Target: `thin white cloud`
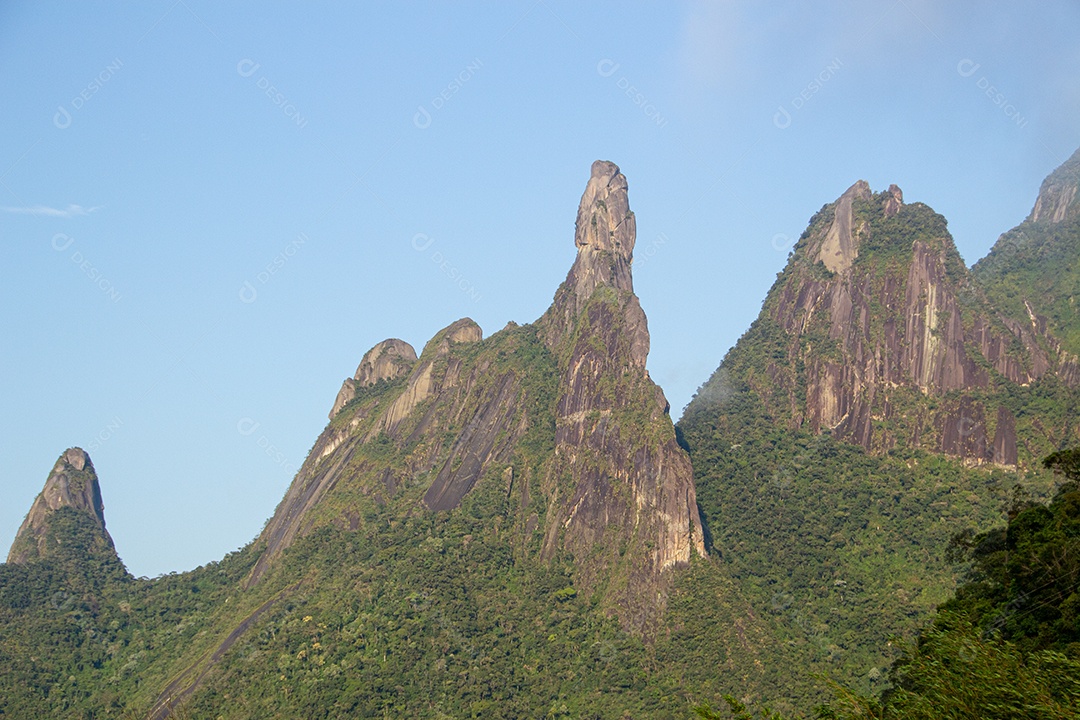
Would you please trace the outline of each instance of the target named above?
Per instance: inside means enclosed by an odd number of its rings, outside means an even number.
[[[25,207],[2,207],[3,212],[15,214],[29,214],[37,216],[60,217],[66,218],[76,216],[89,215],[105,206],[84,207],[77,204],[69,204],[67,207],[62,209],[41,205]]]

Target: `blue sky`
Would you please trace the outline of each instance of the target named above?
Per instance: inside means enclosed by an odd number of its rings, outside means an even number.
[[[893,183],[944,215],[969,265],[1030,211],[1042,178],[1080,146],[1079,11],[1075,2],[944,4],[921,0],[819,3],[587,3],[530,0],[496,3],[267,4],[163,0],[143,3],[7,2],[0,6],[0,88],[7,101],[0,119],[0,234],[8,267],[0,287],[0,394],[0,546],[7,547],[58,454],[73,444],[88,449],[101,477],[109,528],[130,571],[143,576],[192,568],[239,547],[259,533],[322,427],[337,390],[370,345],[397,336],[420,348],[436,330],[469,315],[490,335],[510,320],[530,322],[542,314],[573,261],[573,221],[593,159],[612,159],[627,176],[639,231],[634,281],[653,334],[649,371],[667,392],[675,417],[750,322],[808,218],[861,177],[879,191]]]

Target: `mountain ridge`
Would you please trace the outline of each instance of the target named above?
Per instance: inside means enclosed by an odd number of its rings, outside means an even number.
[[[107,535],[97,479],[71,485],[78,472],[94,472],[88,456],[62,454],[31,514],[94,547],[107,539],[111,556],[50,555],[0,567],[0,642],[13,649],[10,677],[22,679],[0,693],[0,712],[85,707],[104,717],[126,711],[161,720],[183,707],[197,716],[462,716],[673,716],[704,698],[818,697],[809,673],[826,672],[875,692],[894,651],[884,644],[887,633],[911,634],[955,585],[957,571],[938,555],[955,531],[992,526],[1017,490],[1044,492],[1049,483],[1034,461],[1049,448],[1080,441],[1072,370],[1060,329],[1070,318],[1042,312],[1037,294],[1003,306],[993,276],[964,267],[941,216],[922,203],[906,203],[898,185],[878,193],[860,180],[814,215],[752,325],[700,390],[676,429],[663,391],[648,377],[648,322],[633,289],[634,218],[624,175],[613,162],[594,162],[574,222],[575,261],[540,319],[486,336],[465,317],[438,331],[420,350],[392,337],[370,348],[334,399],[328,422],[262,534],[239,552],[193,571],[144,581],[124,576]],[[998,277],[1053,267],[1057,243],[1073,241],[1069,172],[1059,173],[1022,229],[1047,253],[1015,252]],[[51,509],[43,498],[59,496],[64,475],[69,499]],[[37,548],[40,534],[29,528],[17,544]],[[33,650],[41,637],[56,638],[55,646]]]

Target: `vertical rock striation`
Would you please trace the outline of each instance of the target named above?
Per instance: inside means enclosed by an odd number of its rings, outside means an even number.
[[[904,205],[902,191],[895,185],[876,195],[860,180],[815,216],[766,301],[760,318],[721,367],[748,383],[777,420],[794,428],[826,432],[879,453],[902,445],[937,451],[974,463],[1017,464],[1016,418],[1000,391],[1008,386],[1026,386],[1051,373],[1070,383],[1070,367],[1056,350],[1055,340],[1033,314],[1027,323],[993,308],[957,253],[943,219],[921,203]],[[1055,184],[1043,207],[1058,207],[1069,192]],[[755,359],[742,351],[749,347],[772,348]],[[704,392],[698,406],[716,393]]]
[[[405,342],[388,339],[368,352],[335,401],[329,422],[259,539],[264,550],[246,583],[257,583],[290,544],[310,530],[328,522],[355,529],[362,523],[361,507],[368,502],[399,507],[402,513],[454,511],[479,484],[496,482],[515,507],[510,516],[520,550],[549,560],[564,552],[574,559],[575,584],[590,594],[599,591],[626,627],[648,633],[664,605],[672,569],[705,552],[689,456],[678,444],[663,393],[650,379],[645,366],[649,348],[647,321],[633,290],[631,268],[637,227],[628,203],[626,179],[612,162],[595,162],[578,210],[574,240],[578,256],[548,311],[532,326],[509,325],[485,341],[477,324],[465,318],[439,332],[418,357]]]

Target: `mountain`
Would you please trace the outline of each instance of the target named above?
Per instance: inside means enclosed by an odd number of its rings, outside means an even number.
[[[510,324],[487,337],[470,318],[453,321],[419,349],[395,337],[371,347],[334,398],[326,425],[272,517],[254,542],[214,563],[153,579],[130,577],[111,546],[93,464],[76,448],[60,457],[0,570],[0,717],[224,718],[479,717],[678,718],[731,692],[743,702],[774,701],[783,712],[824,698],[814,672],[824,672],[870,698],[886,687],[897,652],[890,635],[912,636],[950,596],[964,570],[944,554],[950,542],[1001,525],[1005,509],[1051,493],[1055,478],[1037,460],[1077,441],[1077,378],[1068,295],[1071,269],[1057,262],[1076,248],[1069,164],[1045,182],[1036,211],[1020,226],[1032,252],[1000,250],[969,271],[957,253],[943,218],[921,203],[906,203],[898,186],[876,194],[861,180],[814,216],[766,299],[761,314],[673,426],[667,401],[646,370],[650,333],[631,278],[636,222],[618,166],[594,162],[575,218],[576,259],[545,314],[529,325]]]
[[[896,185],[877,195],[861,180],[815,216],[796,246],[785,271],[769,293],[760,317],[721,366],[722,371],[703,388],[703,397],[689,408],[692,415],[712,394],[723,393],[727,376],[736,376],[749,385],[772,422],[852,442],[875,454],[913,447],[939,452],[973,463],[1028,464],[1052,450],[1061,437],[1052,430],[1030,433],[1017,428],[1017,406],[1001,394],[1051,376],[1072,387],[1076,376],[1075,359],[1046,352],[1054,342],[1043,324],[1017,320],[991,307],[955,249],[943,218],[921,203],[906,205]]]
[[[53,557],[66,551],[66,545],[76,542],[85,549],[97,553],[115,554],[113,542],[105,526],[104,507],[97,475],[88,454],[80,448],[70,448],[60,456],[19,529],[7,558],[7,563],[24,565],[36,561]],[[80,530],[81,537],[75,536],[76,528]]]
[[[1080,184],[1080,149],[1043,182],[1033,209],[1025,221],[999,238],[988,255],[974,265],[973,274],[994,304],[1048,337],[1046,352],[1069,371],[1068,382],[1074,386],[1080,383],[1080,368],[1076,359],[1080,351],[1080,319],[1076,305],[1080,292],[1080,200],[1077,195]]]
[[[760,315],[687,407],[678,429],[692,456],[703,519],[717,552],[761,613],[772,617],[807,667],[852,680],[867,694],[876,691],[892,658],[886,637],[913,633],[955,586],[956,570],[943,554],[952,534],[972,527],[985,529],[1000,520],[1013,492],[1049,493],[1054,479],[1038,463],[1044,455],[1078,441],[1076,363],[1058,340],[1078,325],[1065,316],[1060,325],[995,301],[1005,286],[985,272],[969,272],[956,250],[943,218],[922,203],[906,204],[897,185],[877,194],[860,180],[812,218],[763,304]],[[1041,203],[1027,223],[1069,222],[1074,192],[1062,187],[1061,176],[1073,177],[1076,156],[1044,183]],[[1062,235],[1047,236],[1044,253],[1054,258],[1077,244]]]
[[[335,398],[327,424],[259,538],[235,554],[192,571],[149,580],[109,575],[81,597],[78,617],[48,598],[73,596],[67,576],[39,572],[46,565],[0,565],[0,646],[12,651],[17,687],[0,678],[0,717],[42,712],[165,718],[189,713],[198,717],[535,716],[673,716],[702,691],[712,698],[735,687],[712,671],[760,654],[769,634],[705,548],[689,455],[678,441],[666,399],[647,373],[648,323],[633,290],[631,269],[636,230],[623,175],[612,162],[594,162],[577,214],[574,239],[577,257],[547,312],[531,325],[510,324],[487,338],[468,317],[449,324],[417,352],[407,342],[391,338],[370,349]],[[752,666],[738,675],[756,685],[765,676]],[[55,648],[47,657],[35,648],[44,642]]]
[[[418,358],[410,345],[398,339],[384,340],[365,354],[353,378],[345,380],[325,429],[257,542],[266,547],[247,582],[254,586],[297,537],[330,522],[355,530],[362,525],[364,505],[400,504],[403,512],[444,512],[456,509],[479,482],[493,483],[516,503],[507,540],[524,553],[548,559],[565,549],[574,556],[576,581],[587,594],[601,590],[625,625],[645,631],[662,610],[670,568],[688,563],[692,553],[705,554],[689,457],[676,441],[665,398],[644,369],[650,343],[646,319],[633,292],[631,270],[636,225],[628,204],[626,179],[613,163],[596,161],[579,207],[574,231],[578,256],[550,309],[533,326],[509,326],[485,342],[480,327],[467,317],[450,325],[429,341]]]

